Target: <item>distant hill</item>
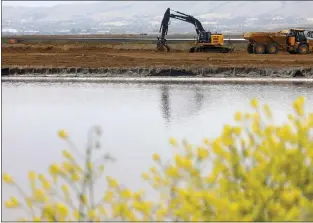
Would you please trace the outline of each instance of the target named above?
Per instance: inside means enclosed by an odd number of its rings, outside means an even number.
[[[235,32],[274,29],[281,27],[298,26],[313,26],[313,1],[307,1],[231,1],[225,2],[217,1],[213,2],[209,1],[194,1],[172,2],[153,1],[149,2],[137,1],[110,1],[106,2],[97,2],[70,4],[64,4],[51,7],[22,7],[2,6],[2,24],[3,30],[17,30],[17,32],[36,32],[40,33],[51,32],[76,32],[99,33],[103,32],[132,33],[152,33],[158,31],[164,12],[168,7],[192,15],[200,20],[207,29],[226,32]],[[171,20],[170,32],[180,32],[178,33],[194,32],[192,25],[179,21]]]

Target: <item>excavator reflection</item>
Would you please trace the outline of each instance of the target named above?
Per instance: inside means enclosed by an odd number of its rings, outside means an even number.
[[[170,90],[170,86],[168,85],[163,85],[160,87],[161,99],[161,106],[162,114],[166,124],[168,125],[172,122],[175,115],[178,116],[178,119],[183,117],[184,118],[189,118],[195,115],[201,110],[203,106],[204,96],[200,88],[199,87],[195,87],[192,92],[193,96],[194,97],[184,97],[184,99],[183,103],[178,102],[178,104],[173,102],[175,101],[170,99],[175,95],[171,95]],[[187,106],[182,106],[186,101],[188,102]],[[183,98],[179,94],[180,99]]]

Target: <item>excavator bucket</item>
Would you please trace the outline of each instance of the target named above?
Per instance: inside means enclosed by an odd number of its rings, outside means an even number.
[[[157,52],[164,52],[166,48],[167,53],[168,52],[170,52],[170,50],[169,46],[165,45],[158,45],[155,50]]]
[[[155,50],[157,52],[164,52],[166,48],[167,52],[170,52],[170,48],[167,44],[163,42],[159,39],[158,38],[157,46]]]

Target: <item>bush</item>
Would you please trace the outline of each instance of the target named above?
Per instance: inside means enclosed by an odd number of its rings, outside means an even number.
[[[225,125],[223,130],[219,137],[211,140],[205,138],[202,146],[194,146],[185,141],[178,143],[174,138],[170,139],[170,144],[175,147],[181,148],[182,153],[177,153],[169,163],[164,162],[158,154],[152,155],[156,165],[141,176],[160,194],[158,201],[150,201],[146,200],[142,191],[135,192],[123,187],[112,177],[107,177],[108,186],[100,202],[95,203],[93,195],[93,183],[102,175],[104,168],[103,164],[99,165],[91,160],[92,152],[99,146],[96,139],[86,150],[86,160],[84,166],[80,165],[69,151],[63,151],[65,162],[52,164],[49,169],[50,173],[49,177],[33,172],[28,173],[32,188],[32,194],[27,196],[9,174],[3,174],[4,182],[16,187],[24,198],[23,204],[14,197],[5,202],[6,208],[20,208],[26,205],[31,211],[33,220],[70,221],[101,221],[105,220],[146,221],[162,221],[166,220],[187,221],[274,221],[313,220],[313,153],[313,140],[312,136],[313,122],[313,113],[306,114],[304,110],[304,97],[299,97],[293,104],[294,114],[288,115],[289,122],[279,125],[274,125],[271,111],[268,105],[259,106],[257,99],[252,100],[253,113],[235,113],[236,125]],[[75,149],[66,132],[61,130],[58,135],[68,143],[71,149]],[[99,128],[94,128],[91,133],[100,136],[101,132]],[[40,181],[41,185],[37,186],[36,181]],[[55,199],[60,197],[61,201]]]

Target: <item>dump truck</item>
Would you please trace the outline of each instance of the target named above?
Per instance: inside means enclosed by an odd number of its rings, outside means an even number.
[[[249,41],[247,48],[248,53],[253,54],[251,53],[258,54],[277,54],[279,50],[283,50],[288,52],[291,54],[307,54],[313,52],[313,31],[309,31],[304,29],[291,29],[287,30],[283,30],[279,32],[252,32],[244,33],[243,38]]]

